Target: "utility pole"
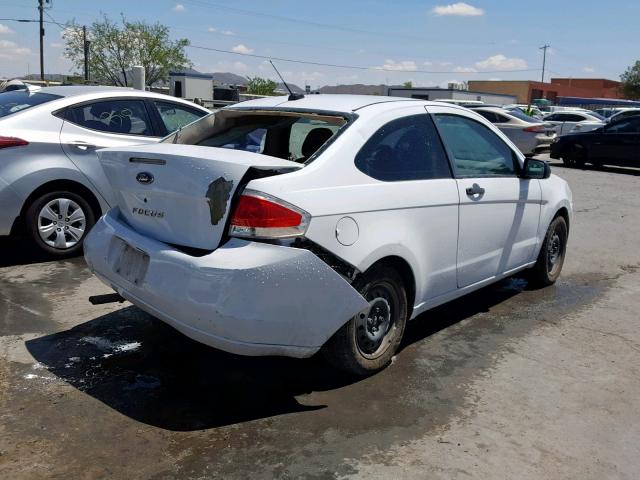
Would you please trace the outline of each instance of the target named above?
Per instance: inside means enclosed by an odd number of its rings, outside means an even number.
[[[87,38],[86,26],[83,26],[83,40],[84,62],[84,78],[86,84],[89,80],[89,42]]]
[[[44,9],[44,0],[38,0],[39,20],[39,32],[40,54],[40,79],[44,82],[44,54],[43,50],[44,36],[45,34],[43,21]]]
[[[542,73],[542,77],[541,82],[544,83],[544,79],[546,62],[546,57],[547,49],[550,48],[550,45],[546,44],[539,49],[543,50],[543,56]]]

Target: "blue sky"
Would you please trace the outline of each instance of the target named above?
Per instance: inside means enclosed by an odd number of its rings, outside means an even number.
[[[342,83],[401,83],[410,79],[416,85],[430,86],[471,79],[539,79],[542,57],[539,47],[546,43],[551,45],[547,59],[548,76],[594,77],[617,79],[624,69],[639,58],[637,35],[640,1],[546,0],[492,0],[440,1],[328,0],[316,1],[284,0],[231,2],[220,0],[148,0],[126,1],[54,0],[45,19],[64,23],[74,18],[79,24],[89,24],[103,12],[112,17],[123,13],[129,18],[169,25],[173,37],[189,39],[192,45],[259,55],[369,68],[351,69],[281,62],[276,63],[289,82],[318,86]],[[0,20],[0,76],[14,76],[39,71],[37,25]],[[190,48],[186,51],[197,69],[203,71],[224,71],[275,78],[271,67],[263,59]],[[64,57],[59,26],[47,24],[45,41],[45,64],[47,73],[68,73],[74,70]],[[0,0],[0,18],[37,18],[36,0]]]

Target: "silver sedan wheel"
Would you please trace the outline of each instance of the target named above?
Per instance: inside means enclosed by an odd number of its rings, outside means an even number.
[[[41,239],[48,245],[57,249],[68,249],[73,247],[81,241],[86,229],[86,217],[85,213],[77,203],[67,198],[57,198],[48,202],[41,210],[38,216],[38,231]]]

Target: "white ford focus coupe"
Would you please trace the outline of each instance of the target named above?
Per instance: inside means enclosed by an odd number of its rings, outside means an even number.
[[[565,181],[551,174],[546,162],[525,158],[502,133],[474,111],[452,105],[401,98],[339,95],[313,95],[302,98],[275,97],[238,104],[209,115],[153,145],[104,149],[97,154],[116,195],[117,206],[101,218],[85,240],[85,257],[91,270],[119,295],[195,340],[235,354],[307,357],[321,351],[333,365],[364,376],[386,367],[399,346],[407,321],[434,307],[525,269],[532,283],[549,286],[557,280],[563,264],[572,210],[571,192]]]

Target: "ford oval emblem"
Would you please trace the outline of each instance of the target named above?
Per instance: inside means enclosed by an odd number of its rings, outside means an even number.
[[[140,172],[136,175],[136,179],[139,183],[147,185],[153,183],[154,179],[154,177],[151,173],[147,172]]]

